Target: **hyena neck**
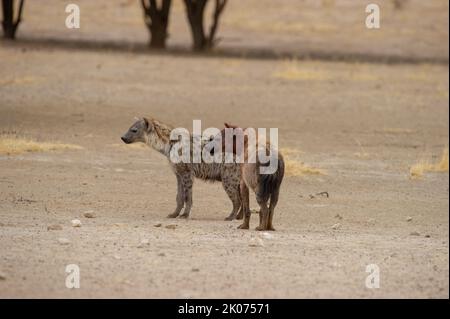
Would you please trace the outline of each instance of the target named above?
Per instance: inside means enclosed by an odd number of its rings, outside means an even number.
[[[168,157],[170,156],[171,143],[170,138],[170,133],[172,129],[171,127],[158,121],[153,119],[151,121],[153,129],[149,135],[148,134],[147,144],[160,153]]]

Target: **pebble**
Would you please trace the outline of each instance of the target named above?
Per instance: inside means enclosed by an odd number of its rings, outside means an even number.
[[[173,224],[169,225],[166,225],[165,228],[170,229],[176,229],[177,227],[177,225]]]
[[[198,268],[192,268],[192,272],[198,272],[201,270]]]
[[[6,274],[0,271],[0,279],[1,281],[6,280],[7,277]]]
[[[409,234],[412,236],[420,236],[420,233],[416,231],[414,231]]]
[[[58,238],[58,242],[62,245],[66,245],[70,244],[70,240],[66,238]]]
[[[252,247],[264,247],[264,241],[260,238],[256,238],[252,237],[250,240],[249,246]]]
[[[83,216],[86,218],[95,218],[95,215],[93,211],[87,211],[83,213]]]
[[[76,219],[73,219],[71,222],[72,226],[75,227],[81,227],[82,224],[80,220]]]
[[[340,214],[336,214],[335,217],[336,218],[340,220],[344,219],[343,218]]]
[[[113,255],[114,259],[119,260],[122,258],[118,255],[114,255],[114,257]]]
[[[154,227],[161,227],[162,225],[162,223],[158,223],[154,224]]]
[[[410,220],[411,222],[413,218],[410,216],[409,215],[406,219],[406,221],[410,222]]]
[[[261,232],[261,237],[265,239],[268,239],[269,240],[274,238],[274,235],[267,232],[263,232],[262,234]]]
[[[339,223],[334,224],[331,228],[334,230],[336,230],[340,228],[341,226],[341,224]]]
[[[53,230],[62,230],[62,226],[57,224],[55,224],[47,226],[47,229],[48,231]]]

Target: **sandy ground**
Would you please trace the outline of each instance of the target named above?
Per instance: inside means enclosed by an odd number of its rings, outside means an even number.
[[[41,297],[260,298],[449,298],[449,173],[429,173],[417,180],[409,179],[409,167],[422,159],[437,160],[448,143],[449,115],[448,64],[380,64],[240,59],[117,52],[61,49],[29,45],[25,47],[0,43],[0,133],[11,132],[40,141],[56,141],[80,145],[84,149],[64,151],[0,156],[0,298]],[[251,230],[238,230],[239,221],[223,221],[232,207],[220,185],[197,181],[194,187],[194,205],[190,220],[165,219],[175,206],[175,178],[164,158],[151,149],[121,145],[120,137],[133,121],[133,116],[152,116],[170,124],[191,129],[193,119],[201,119],[205,128],[210,126],[221,127],[224,120],[244,126],[279,127],[280,147],[299,151],[301,160],[310,166],[324,170],[324,175],[286,176],[274,221],[277,230],[269,240],[254,230],[258,216],[252,215]],[[65,267],[69,264],[78,264],[81,274],[81,289],[67,289]],[[380,270],[380,289],[368,289],[365,285],[367,264],[377,264]],[[425,55],[449,57],[435,38],[435,47]],[[69,221],[79,218],[83,226],[74,229]],[[329,192],[329,198],[308,196],[323,191]],[[46,230],[52,224],[60,224],[63,230]],[[94,211],[95,218],[84,218],[83,212]],[[71,243],[62,246],[59,238],[67,238]],[[150,243],[139,248],[142,239]],[[288,76],[294,68],[295,77]]]

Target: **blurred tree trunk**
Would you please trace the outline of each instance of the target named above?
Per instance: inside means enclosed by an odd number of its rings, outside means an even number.
[[[140,0],[144,11],[144,19],[147,26],[150,32],[151,36],[150,42],[150,46],[154,48],[165,48],[166,44],[166,40],[168,37],[167,28],[168,30],[169,15],[171,4],[171,0],[161,0],[162,3],[160,7],[157,6],[156,0]]]
[[[14,21],[14,0],[2,0],[2,6],[3,18],[2,25],[5,38],[10,39],[14,39],[18,26],[21,21],[21,19],[23,8],[24,0],[20,0],[18,14],[16,21]]]
[[[205,33],[204,22],[204,13],[208,0],[184,0],[186,8],[186,11],[193,39],[193,46],[194,50],[199,51],[212,48],[215,44],[215,36],[217,29],[220,16],[228,0],[215,0],[215,4],[212,23],[208,34]]]

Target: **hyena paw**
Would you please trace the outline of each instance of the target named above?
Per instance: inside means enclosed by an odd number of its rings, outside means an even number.
[[[174,218],[178,217],[178,213],[174,212],[174,213],[168,215],[167,217],[170,218]]]
[[[258,226],[254,229],[257,231],[261,231],[268,230],[266,228],[261,226]]]
[[[226,221],[232,221],[234,218],[234,216],[229,216],[224,219]]]
[[[236,228],[241,229],[249,229],[249,225],[245,223],[244,223],[240,225]]]
[[[186,214],[184,213],[182,214],[178,217],[187,219],[189,216],[189,214]]]

